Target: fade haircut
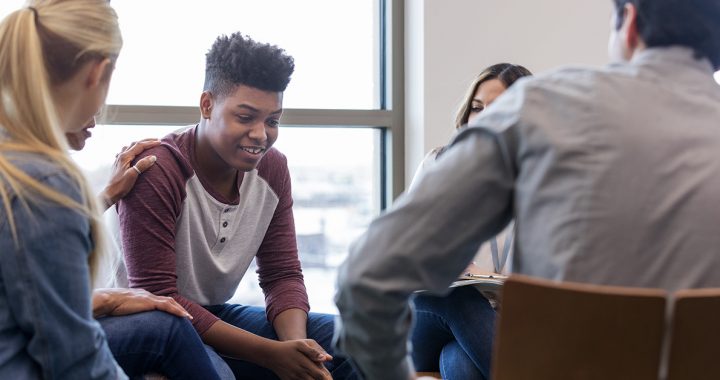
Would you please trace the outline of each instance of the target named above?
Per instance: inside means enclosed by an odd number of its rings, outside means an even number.
[[[231,94],[240,84],[265,91],[282,92],[286,89],[294,69],[294,61],[292,57],[286,54],[284,50],[274,45],[256,42],[249,37],[237,32],[229,36],[222,35],[216,39],[206,56],[206,67],[204,87],[204,91],[210,91],[213,95],[222,97]]]
[[[720,68],[720,1],[716,0],[614,0],[617,20],[616,29],[621,27],[624,14],[624,6],[629,3],[634,5],[637,10],[637,24],[638,32],[647,47],[685,46],[694,50],[696,58],[708,58],[716,71]]]

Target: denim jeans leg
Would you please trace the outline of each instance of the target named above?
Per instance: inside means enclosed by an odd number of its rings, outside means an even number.
[[[495,313],[488,300],[481,295],[476,289],[470,286],[454,288],[448,295],[441,297],[422,295],[415,298],[416,322],[412,335],[413,349],[413,359],[416,363],[418,369],[425,369],[418,364],[425,365],[433,360],[440,361],[440,356],[446,345],[455,342],[467,355],[446,355],[446,360],[454,359],[459,361],[470,360],[477,368],[484,378],[489,378],[495,318]],[[448,363],[448,367],[466,368],[466,363],[457,363],[453,365]],[[428,366],[427,370],[436,370]],[[443,347],[438,350],[438,344]]]
[[[98,319],[107,337],[110,349],[118,363],[130,378],[140,378],[148,372],[158,372],[172,379],[220,379],[208,355],[200,338],[188,320],[160,311],[151,311],[121,316],[111,316]]]
[[[224,305],[208,306],[207,309],[226,322],[259,336],[278,341],[277,333],[267,320],[265,309],[261,307],[226,304]],[[325,365],[335,379],[345,379],[349,380],[357,378],[351,366],[344,358],[333,354],[331,343],[334,329],[334,317],[326,314],[310,313],[308,317],[307,330],[308,338],[313,339],[335,358]],[[237,379],[277,379],[278,377],[271,371],[255,364],[244,361],[225,358]]]
[[[440,372],[440,363],[439,359],[445,346],[450,343],[456,341],[450,328],[445,320],[428,306],[430,300],[426,300],[428,296],[417,296],[414,300],[415,305],[414,324],[411,334],[411,339],[412,359],[416,370],[424,372]]]
[[[440,356],[439,363],[440,371],[442,378],[450,380],[455,379],[480,380],[486,380],[487,378],[478,368],[468,356],[466,351],[461,347],[457,341],[452,341],[444,346]]]
[[[212,347],[208,345],[204,345],[206,351],[220,379],[221,380],[237,380],[233,372],[224,358],[217,353]]]

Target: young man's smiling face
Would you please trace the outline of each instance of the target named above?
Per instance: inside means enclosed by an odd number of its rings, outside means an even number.
[[[279,120],[282,113],[282,92],[266,91],[240,84],[233,92],[225,96],[214,96],[207,92],[203,93],[201,100],[201,111],[207,123],[206,138],[219,158],[232,168],[242,171],[250,171],[256,168],[260,160],[277,139],[278,135]]]

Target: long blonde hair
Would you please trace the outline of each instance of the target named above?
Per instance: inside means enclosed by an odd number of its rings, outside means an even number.
[[[7,16],[0,24],[0,195],[14,239],[18,244],[18,236],[11,203],[15,196],[25,207],[30,202],[50,201],[83,213],[90,219],[93,250],[88,257],[92,276],[96,274],[98,258],[103,254],[100,210],[84,175],[68,154],[67,141],[60,127],[52,93],[53,86],[63,83],[74,75],[86,63],[93,59],[110,58],[113,63],[123,45],[116,14],[106,0],[39,0],[28,2],[29,7],[18,10]],[[81,191],[82,198],[79,202],[25,174],[9,157],[18,153],[32,153],[44,156],[67,174]]]

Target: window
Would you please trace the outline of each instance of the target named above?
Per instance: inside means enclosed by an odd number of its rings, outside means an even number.
[[[203,84],[205,54],[217,36],[238,31],[260,41],[279,45],[295,58],[296,69],[284,98],[285,111],[281,121],[280,137],[275,146],[288,157],[293,184],[294,208],[300,253],[312,309],[319,312],[334,312],[333,293],[337,267],[344,259],[351,241],[364,231],[369,223],[403,188],[403,167],[402,48],[392,49],[403,44],[402,1],[368,0],[313,0],[300,2],[292,0],[238,1],[209,0],[181,2],[166,0],[149,2],[119,1],[112,3],[119,16],[124,42],[107,101],[107,115],[95,129],[84,150],[72,154],[98,191],[105,184],[115,153],[133,141],[148,137],[158,137],[198,121],[197,105]],[[247,274],[232,301],[247,304],[265,304],[252,269]],[[20,7],[24,0],[11,0],[0,3],[0,17]]]
[[[291,0],[251,1],[210,0],[179,2],[172,0],[154,0],[150,1],[118,1],[112,3],[118,14],[125,42],[108,99],[108,104],[196,106],[202,90],[206,53],[219,34],[230,34],[240,31],[258,41],[271,43],[281,47],[294,57],[297,69],[284,96],[284,107],[289,108],[355,109],[378,109],[380,96],[379,83],[379,51],[378,2],[365,0],[323,0],[301,1]]]
[[[349,244],[366,229],[370,221],[379,213],[381,201],[380,187],[382,180],[380,165],[382,128],[304,127],[281,128],[280,137],[274,146],[287,156],[292,181],[297,238],[308,293],[313,311],[334,312],[333,298],[335,273],[338,266],[345,258]],[[184,126],[119,125],[100,125],[92,130],[93,137],[89,140],[84,150],[72,153],[73,157],[85,171],[94,188],[98,191],[107,183],[115,152],[119,152],[123,146],[146,137],[161,137]],[[265,305],[253,264],[238,289],[232,301],[245,304]]]

